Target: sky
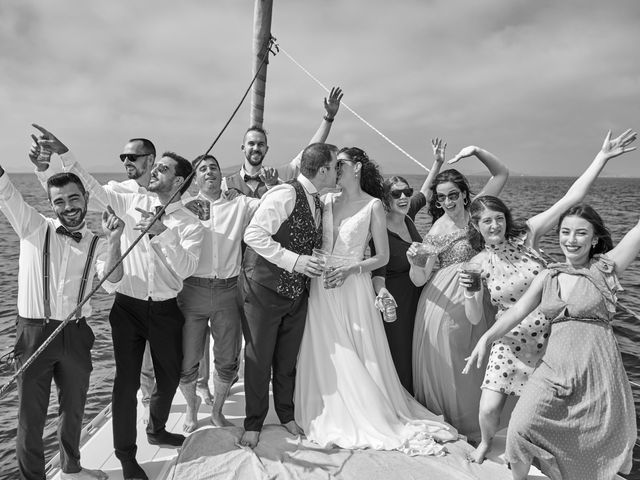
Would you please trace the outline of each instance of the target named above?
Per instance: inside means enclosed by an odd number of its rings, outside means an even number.
[[[281,48],[325,85],[341,85],[345,103],[415,158],[429,167],[432,162],[430,139],[438,136],[448,141],[447,157],[469,144],[483,147],[501,158],[514,174],[577,176],[596,155],[609,128],[617,135],[627,128],[640,129],[640,64],[637,49],[640,39],[640,2],[629,0],[610,2],[587,0],[319,0],[274,0],[272,32]],[[3,167],[10,172],[31,171],[27,156],[34,121],[48,128],[67,144],[85,166],[96,172],[122,172],[118,156],[129,137],[149,137],[160,151],[172,150],[190,159],[206,151],[237,105],[251,79],[254,0],[201,0],[71,1],[3,0],[0,4],[0,140]],[[282,52],[269,60],[264,125],[268,132],[270,149],[265,164],[277,165],[287,162],[306,145],[322,120],[324,90]],[[379,163],[384,173],[419,173],[423,170],[343,107],[336,118],[328,141],[339,146],[360,146]],[[225,170],[242,164],[241,137],[249,124],[248,100],[212,151]],[[610,161],[603,175],[640,177],[640,152],[634,152]],[[457,164],[464,173],[484,173],[482,163],[470,157]]]

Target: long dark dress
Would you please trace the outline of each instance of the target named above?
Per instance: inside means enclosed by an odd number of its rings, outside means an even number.
[[[397,321],[389,323],[385,322],[384,327],[394,364],[403,387],[413,395],[412,356],[412,342],[416,310],[422,287],[416,287],[409,278],[410,265],[405,255],[411,243],[404,240],[397,234],[387,230],[388,235],[390,256],[388,264],[373,272],[373,276],[382,276],[386,278],[386,287],[393,296],[397,304]],[[422,238],[414,223],[416,213],[426,205],[426,197],[419,191],[411,197],[409,210],[405,218],[405,223],[413,242],[422,242]],[[370,245],[372,254],[375,254],[375,249],[371,240]]]

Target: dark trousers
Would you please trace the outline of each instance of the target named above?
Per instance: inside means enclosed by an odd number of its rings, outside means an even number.
[[[285,423],[294,420],[294,411],[293,398],[297,359],[306,321],[308,298],[307,292],[295,299],[286,298],[246,277],[243,272],[241,279],[241,290],[244,311],[243,332],[245,339],[245,400],[246,416],[243,427],[248,431],[260,431],[268,412],[269,402],[269,384],[273,368],[273,393],[276,412],[281,422]]]
[[[57,433],[62,471],[66,473],[75,473],[81,471],[79,445],[86,398],[92,366],[91,359],[91,351],[95,338],[93,332],[84,319],[77,322],[73,321],[66,326],[17,380],[19,403],[16,455],[21,478],[25,480],[46,480],[43,435],[50,395],[51,383],[52,378],[57,386],[59,409],[59,420]],[[29,319],[18,317],[15,349],[16,367],[20,368],[25,362],[62,322],[54,320],[45,323],[44,319]]]
[[[155,434],[163,431],[170,412],[171,404],[179,382],[182,358],[182,329],[184,320],[175,299],[161,301],[141,300],[117,293],[108,319],[111,325],[116,369],[112,398],[113,434],[116,457],[121,460],[129,460],[135,458],[137,449],[136,442],[136,393],[140,386],[140,375],[145,344],[149,342],[156,380],[156,384],[150,400],[150,415],[147,430],[147,434]]]

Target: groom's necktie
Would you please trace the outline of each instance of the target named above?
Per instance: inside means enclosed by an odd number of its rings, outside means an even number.
[[[314,214],[314,218],[316,226],[317,227],[321,227],[322,225],[322,205],[319,197],[319,193],[315,192],[317,193],[312,194],[312,196],[314,200],[315,209]]]

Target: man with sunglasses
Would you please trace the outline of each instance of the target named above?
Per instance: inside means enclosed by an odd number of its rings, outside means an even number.
[[[246,131],[241,148],[245,158],[241,170],[223,179],[222,190],[234,189],[243,194],[255,198],[261,198],[271,185],[265,181],[271,169],[267,169],[262,165],[269,148],[267,142],[267,133],[262,127],[252,126]],[[326,142],[332,126],[334,119],[337,114],[343,94],[340,87],[332,87],[328,98],[324,98],[324,105],[325,113],[321,124],[308,144]],[[301,152],[289,163],[277,168],[276,172],[281,181],[288,181],[296,178],[300,172]]]
[[[182,194],[188,189],[193,169],[190,162],[173,152],[165,152],[151,170],[148,188],[155,196],[144,193],[119,193],[100,185],[68,152],[68,148],[51,133],[42,127],[36,126],[42,133],[37,144],[61,156],[64,170],[74,172],[86,186],[97,205],[110,204],[127,226],[139,232],[149,228],[147,233],[125,259],[124,274],[109,316],[112,332],[116,370],[112,400],[114,446],[117,458],[121,461],[124,480],[148,480],[147,476],[136,460],[136,393],[139,387],[143,353],[146,341],[150,344],[156,381],[156,386],[150,400],[150,415],[146,431],[149,444],[167,447],[181,447],[185,436],[168,432],[165,428],[174,395],[179,383],[182,359],[182,329],[185,320],[175,300],[183,285],[183,280],[193,274],[198,264],[204,232],[198,218],[182,204]],[[122,249],[128,248],[131,244],[123,236]],[[164,208],[159,220],[153,218]]]
[[[119,157],[125,168],[128,178],[129,179],[121,182],[109,181],[105,187],[119,193],[148,193],[147,189],[151,175],[151,170],[155,162],[156,150],[154,144],[146,138],[133,138],[128,141]],[[145,416],[144,423],[148,422],[150,400],[155,384],[152,359],[148,342],[144,353],[140,381],[140,389],[142,393],[142,403],[145,409]],[[125,234],[128,238],[129,244],[140,234],[132,228],[127,228]]]

